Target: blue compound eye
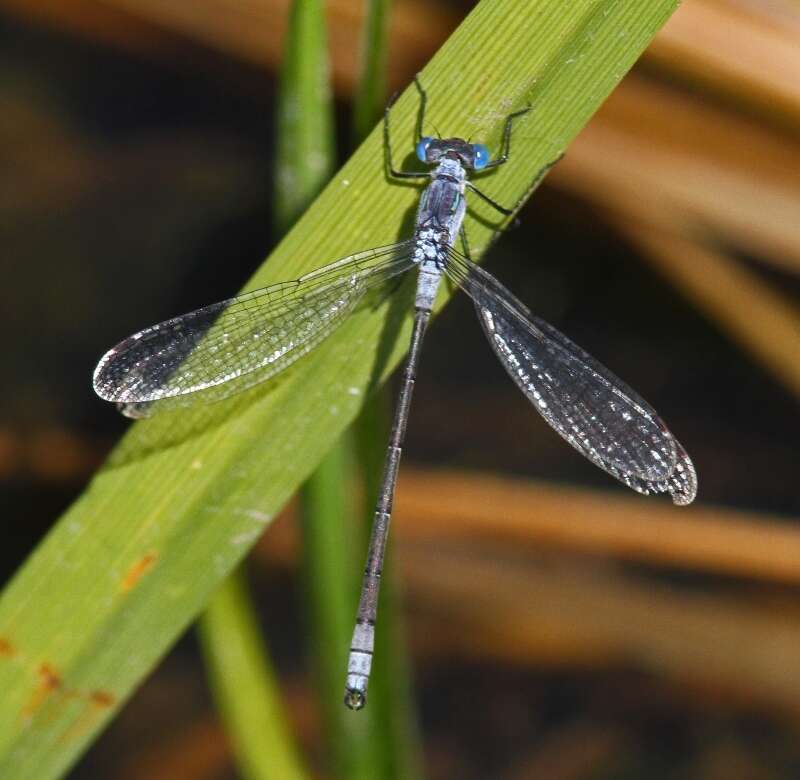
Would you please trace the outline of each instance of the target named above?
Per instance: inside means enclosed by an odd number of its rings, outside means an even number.
[[[416,146],[416,154],[419,160],[423,162],[427,162],[427,150],[433,139],[430,137],[422,137]]]
[[[473,164],[473,168],[477,170],[484,168],[490,160],[490,156],[488,148],[482,144],[473,144],[472,147],[474,155]]]

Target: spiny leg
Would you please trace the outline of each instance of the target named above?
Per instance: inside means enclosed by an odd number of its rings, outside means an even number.
[[[471,254],[469,245],[464,225],[463,226],[463,222],[459,230],[464,255],[471,263],[472,261]]]
[[[506,208],[498,203],[481,191],[473,184],[469,180],[464,183],[468,188],[499,212],[505,216],[509,216],[513,214],[513,209]]]
[[[406,172],[395,169],[393,165],[391,144],[389,114],[392,107],[396,101],[397,97],[397,93],[395,93],[390,100],[385,109],[384,116],[384,155],[385,165],[390,175],[395,178],[402,179],[427,179],[431,177],[428,172]],[[420,92],[421,100],[420,108],[418,112],[417,123],[417,129],[418,141],[421,136],[421,129],[423,125],[427,96],[415,75],[415,84]]]
[[[538,171],[531,185],[521,200],[517,202],[513,208],[506,208],[495,201],[477,188],[469,181],[465,182],[467,187],[499,212],[505,216],[510,216],[515,213],[524,199],[528,197],[531,192],[536,189],[547,174],[564,156],[563,152],[556,158],[549,162]]]
[[[534,191],[553,167],[557,164],[564,158],[565,154],[563,152],[555,158],[544,165],[537,173],[529,189],[529,192]]]
[[[531,110],[530,105],[524,109],[509,114],[506,118],[504,127],[502,151],[499,157],[485,165],[482,171],[488,170],[499,166],[507,162],[510,155],[510,149],[512,126],[515,119],[527,113]]]
[[[422,140],[423,136],[424,121],[427,104],[427,93],[421,84],[419,74],[416,74],[414,78],[414,82],[420,96],[420,105],[417,117],[416,134],[418,142]]]

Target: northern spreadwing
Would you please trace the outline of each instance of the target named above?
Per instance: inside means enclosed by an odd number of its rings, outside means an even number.
[[[373,651],[379,589],[397,476],[422,344],[440,282],[446,277],[471,298],[490,345],[517,386],[555,431],[596,465],[641,494],[668,493],[677,505],[688,505],[696,496],[697,480],[691,459],[651,406],[612,373],[549,324],[535,316],[492,275],[471,261],[464,226],[467,190],[475,194],[505,217],[513,214],[470,182],[470,172],[496,169],[510,161],[512,126],[530,111],[529,106],[506,116],[500,154],[492,159],[486,146],[461,139],[423,136],[427,96],[417,79],[420,101],[416,132],[416,155],[429,169],[417,172],[396,170],[392,160],[388,106],[384,118],[385,166],[392,178],[428,181],[420,197],[413,235],[407,240],[350,255],[297,279],[240,295],[146,328],[126,339],[103,355],[94,373],[94,388],[100,397],[118,404],[128,416],[143,416],[196,401],[219,401],[276,375],[319,344],[360,305],[395,289],[398,276],[416,269],[417,281],[409,355],[404,366],[375,514],[347,670],[345,703],[354,710],[365,705]]]

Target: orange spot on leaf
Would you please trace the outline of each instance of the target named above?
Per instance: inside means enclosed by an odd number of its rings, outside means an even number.
[[[50,691],[57,689],[62,686],[62,680],[58,672],[50,665],[46,663],[42,663],[39,667],[37,671],[42,689]]]
[[[139,560],[132,565],[121,582],[121,589],[125,594],[135,587],[139,581],[152,567],[157,559],[157,555],[151,551],[145,555]]]
[[[42,706],[52,694],[60,689],[62,685],[62,681],[60,675],[50,664],[42,663],[37,670],[38,683],[29,701],[23,708],[21,712],[22,717],[26,719],[34,715]]]
[[[90,700],[99,707],[106,708],[113,706],[116,701],[115,695],[103,690],[95,690],[90,693]]]
[[[8,658],[13,657],[16,653],[16,649],[12,643],[7,639],[3,637],[0,637],[0,657],[4,657]]]
[[[96,725],[103,712],[110,709],[117,701],[116,696],[107,690],[101,689],[86,690],[66,686],[61,675],[51,663],[43,662],[36,669],[36,685],[29,701],[22,709],[20,715],[24,721],[30,721],[35,715],[40,726],[58,719],[68,719],[67,705],[71,705],[69,712],[75,716],[60,737],[62,741],[73,739],[83,735]]]

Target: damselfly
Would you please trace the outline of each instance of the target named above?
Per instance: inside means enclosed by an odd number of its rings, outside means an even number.
[[[422,342],[443,275],[471,297],[487,338],[508,373],[535,408],[564,439],[595,464],[641,494],[669,493],[676,504],[687,505],[695,498],[698,483],[691,459],[651,406],[613,374],[545,321],[536,317],[493,276],[471,261],[463,224],[466,209],[465,194],[469,189],[506,217],[513,213],[476,188],[468,173],[498,168],[509,160],[513,123],[531,109],[525,108],[506,116],[500,155],[492,159],[486,146],[461,139],[423,136],[426,94],[416,79],[420,100],[416,131],[418,160],[434,168],[423,172],[398,171],[392,164],[388,106],[384,117],[385,165],[392,178],[429,180],[419,202],[413,236],[409,240],[349,256],[292,281],[246,293],[144,329],[105,353],[94,372],[94,388],[100,397],[118,404],[128,416],[147,416],[159,410],[198,401],[217,401],[271,378],[322,342],[359,305],[391,291],[399,275],[413,268],[418,274],[409,354],[404,369],[374,519],[347,671],[345,703],[354,710],[365,704],[373,650],[379,588],[398,470]]]

